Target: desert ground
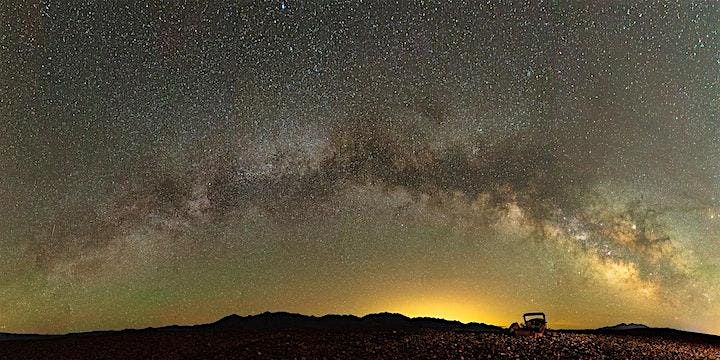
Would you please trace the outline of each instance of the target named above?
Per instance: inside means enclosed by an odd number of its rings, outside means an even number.
[[[403,330],[331,330],[292,329],[288,330],[213,331],[143,330],[52,337],[28,340],[0,340],[0,358],[5,359],[250,359],[346,359],[351,358],[390,359],[611,359],[720,359],[720,345],[659,337],[592,334],[578,334],[550,332],[543,337],[513,337],[500,333],[425,329]]]

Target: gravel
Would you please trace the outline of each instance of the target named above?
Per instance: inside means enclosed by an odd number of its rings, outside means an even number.
[[[380,359],[616,359],[720,359],[720,345],[679,341],[663,337],[557,333],[551,332],[543,337],[513,337],[498,333],[422,329],[418,330],[332,331],[294,329],[275,331],[235,331],[219,332],[197,331],[166,331],[156,330],[65,336],[33,340],[12,340],[0,341],[0,359],[31,359],[42,358],[65,359],[201,359],[337,359],[359,358]]]

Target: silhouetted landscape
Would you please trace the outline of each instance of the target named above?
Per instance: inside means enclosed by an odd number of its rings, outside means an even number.
[[[548,359],[607,358],[702,359],[720,358],[720,337],[712,335],[660,328],[652,328],[638,324],[620,324],[599,329],[577,330],[551,330],[539,337],[517,337],[508,335],[502,327],[478,323],[469,323],[431,318],[410,318],[403,315],[390,313],[371,314],[361,317],[350,315],[327,315],[319,317],[282,312],[245,316],[231,315],[209,324],[112,331],[102,331],[61,335],[0,334],[0,359],[52,358],[57,359],[189,359],[306,358],[449,358],[462,359],[485,358],[511,359],[522,358]]]
[[[0,18],[0,332],[1,359],[720,359],[720,336],[720,1],[507,1],[434,0],[2,1]],[[406,316],[402,314],[484,321],[492,324]]]

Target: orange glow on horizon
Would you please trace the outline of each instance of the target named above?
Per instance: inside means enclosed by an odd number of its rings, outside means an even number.
[[[389,298],[373,306],[367,313],[386,312],[398,313],[410,317],[429,317],[460,321],[464,323],[473,322],[483,323],[501,326],[506,326],[508,321],[507,315],[496,311],[497,307],[485,301],[464,296],[458,296],[447,294],[439,295],[425,294],[421,294],[416,296],[409,296]]]

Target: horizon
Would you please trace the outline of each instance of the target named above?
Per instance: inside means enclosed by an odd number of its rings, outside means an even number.
[[[720,2],[524,4],[432,0],[399,2],[316,0],[182,2],[161,0],[141,3],[95,1],[10,4],[2,15],[0,97],[0,330],[73,332],[78,329],[144,327],[154,324],[205,322],[222,314],[288,309],[301,313],[366,313],[386,311],[509,324],[529,308],[551,313],[550,324],[598,326],[629,321],[720,335],[720,61]]]
[[[422,318],[446,321],[456,321],[466,325],[473,323],[482,325],[495,326],[506,330],[510,323],[521,321],[523,313],[519,314],[518,319],[510,321],[506,324],[501,324],[476,320],[465,320],[458,318],[449,318],[430,315],[412,315],[404,313],[389,311],[382,311],[365,313],[361,314],[357,313],[338,312],[324,313],[305,313],[282,310],[266,310],[266,311],[251,313],[229,313],[208,321],[203,322],[181,323],[152,324],[141,327],[125,327],[82,329],[70,332],[20,332],[0,330],[0,334],[23,335],[67,335],[109,331],[109,332],[129,330],[157,329],[176,326],[189,327],[212,324],[229,317],[236,316],[244,318],[268,314],[281,314],[298,315],[308,317],[321,318],[327,316],[353,316],[360,319],[367,316],[374,315],[399,315],[411,319],[420,319]],[[700,331],[696,329],[671,327],[632,321],[627,321],[612,323],[596,326],[568,325],[570,326],[557,326],[552,321],[549,314],[545,313],[548,318],[548,330],[596,330],[605,327],[611,327],[619,325],[639,325],[646,326],[652,329],[671,329],[702,334],[720,336],[720,334]]]

